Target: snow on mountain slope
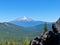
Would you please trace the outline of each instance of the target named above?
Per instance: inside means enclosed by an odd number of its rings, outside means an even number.
[[[32,19],[25,16],[24,16],[20,18],[15,19],[17,20],[15,21],[32,21]]]

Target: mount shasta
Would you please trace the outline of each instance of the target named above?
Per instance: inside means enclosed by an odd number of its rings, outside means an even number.
[[[32,27],[38,25],[46,23],[43,21],[37,21],[32,19],[25,16],[21,18],[17,18],[17,19],[10,22],[10,23],[21,26],[26,27]]]

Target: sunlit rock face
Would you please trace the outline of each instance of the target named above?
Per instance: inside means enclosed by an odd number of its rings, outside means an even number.
[[[52,24],[52,31],[48,31],[43,33],[43,34],[40,35],[42,36],[37,37],[31,41],[30,45],[60,45],[60,17],[56,22]]]
[[[54,23],[53,24],[54,27],[52,28],[56,28],[52,30],[59,32],[57,33],[60,33],[60,18]]]
[[[55,25],[56,24],[57,29],[59,29],[60,31],[60,18],[56,21]]]
[[[60,24],[60,18],[59,18],[56,23]]]

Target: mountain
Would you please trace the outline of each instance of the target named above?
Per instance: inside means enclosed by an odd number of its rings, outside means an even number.
[[[38,35],[39,35],[41,30],[40,29],[38,33],[38,29],[36,30],[37,29],[31,30],[33,29],[26,28],[16,25],[10,23],[4,22],[5,23],[0,23],[0,35],[1,41],[3,39],[4,40],[8,39],[8,40],[13,38],[17,41],[21,41],[27,37],[29,37],[29,39],[32,39]]]
[[[32,27],[36,25],[42,24],[46,23],[42,21],[36,21],[32,19],[25,16],[21,18],[17,18],[17,19],[10,22],[9,23],[15,24],[20,26],[27,27]]]

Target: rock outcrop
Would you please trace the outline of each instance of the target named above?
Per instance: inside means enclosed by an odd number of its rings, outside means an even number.
[[[52,24],[52,31],[48,31],[43,33],[43,34],[40,35],[42,36],[37,37],[29,43],[31,44],[29,45],[60,45],[60,19],[59,17],[58,21]]]

